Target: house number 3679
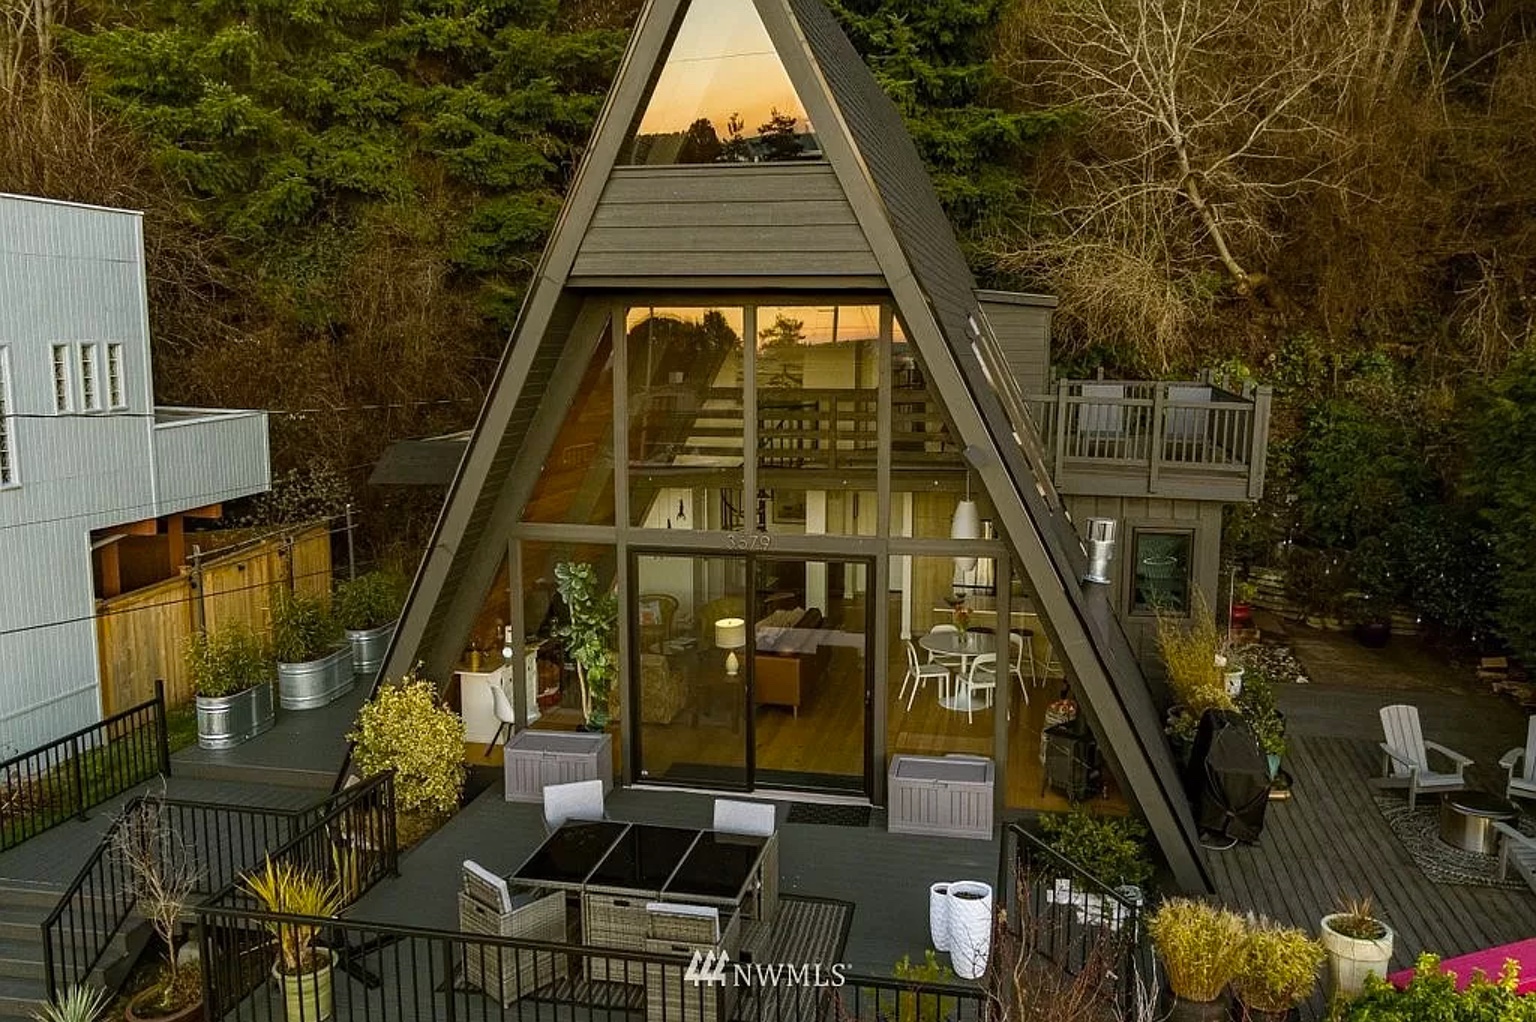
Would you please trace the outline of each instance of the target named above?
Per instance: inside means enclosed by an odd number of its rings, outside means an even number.
[[[772,544],[770,535],[762,533],[742,533],[731,533],[726,540],[728,548],[734,550],[768,550]]]

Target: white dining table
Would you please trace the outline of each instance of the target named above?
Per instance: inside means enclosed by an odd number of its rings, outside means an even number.
[[[928,633],[918,639],[918,645],[926,651],[948,657],[958,657],[961,661],[956,682],[967,675],[972,661],[977,655],[996,651],[996,635],[991,633],[942,631]],[[941,706],[954,712],[965,712],[986,708],[986,700],[973,700],[973,696],[960,685],[952,686],[946,683],[940,687],[938,701]]]

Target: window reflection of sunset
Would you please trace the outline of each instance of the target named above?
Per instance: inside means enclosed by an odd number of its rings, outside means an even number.
[[[638,130],[641,135],[683,132],[700,117],[710,120],[722,138],[726,135],[728,119],[734,114],[741,116],[746,136],[754,136],[775,110],[797,118],[796,130],[809,131],[807,116],[751,0],[696,0],[688,10]]]
[[[762,336],[764,331],[772,328],[779,317],[801,323],[802,344],[809,345],[878,339],[880,331],[880,310],[878,306],[843,306],[836,308],[803,306],[765,307],[758,308],[757,321],[759,351],[769,341]]]

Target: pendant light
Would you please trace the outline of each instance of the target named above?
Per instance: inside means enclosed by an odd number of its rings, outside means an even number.
[[[971,499],[969,475],[967,471],[966,482],[966,497],[957,504],[953,515],[950,539],[976,541],[981,540],[981,525],[978,504]],[[954,558],[957,571],[968,573],[976,568],[977,558],[973,556]]]

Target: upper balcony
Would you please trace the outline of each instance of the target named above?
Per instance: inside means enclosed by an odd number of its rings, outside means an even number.
[[[1052,393],[1027,398],[1055,487],[1064,494],[1133,497],[1155,497],[1241,502],[1257,499],[1263,488],[1271,395],[1269,387],[1250,387],[1235,393],[1208,382],[1059,380]]]
[[[165,407],[156,407],[152,433],[156,515],[170,514],[258,493],[271,488],[267,413],[259,411]]]

